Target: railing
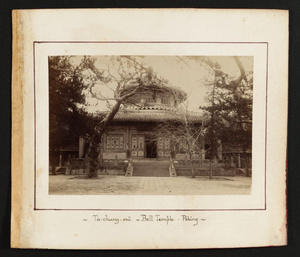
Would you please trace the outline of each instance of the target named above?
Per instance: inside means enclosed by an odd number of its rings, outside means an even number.
[[[87,157],[85,158],[71,158],[68,162],[66,166],[66,170],[65,174],[68,175],[78,175],[87,174],[89,167],[89,162],[87,158]]]
[[[174,165],[174,161],[171,157],[170,160],[169,169],[170,177],[177,177],[176,170]]]
[[[128,161],[128,167],[127,165],[125,176],[130,177],[131,177],[133,173],[133,169],[134,167],[132,163],[132,159],[131,157]]]

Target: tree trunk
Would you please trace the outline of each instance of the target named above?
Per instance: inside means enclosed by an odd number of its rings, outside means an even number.
[[[191,170],[192,174],[192,178],[195,178],[195,170],[192,158],[190,161]]]
[[[103,121],[98,124],[94,129],[95,132],[92,138],[92,142],[91,142],[88,154],[89,161],[88,170],[88,177],[97,177],[97,173],[99,165],[99,162],[98,157],[100,153],[100,149],[99,147],[101,143],[102,136],[107,128],[113,120],[115,116],[119,110],[121,104],[128,98],[133,95],[136,91],[137,90],[133,90],[133,91],[118,99],[113,107],[106,117],[105,117]]]
[[[210,160],[210,166],[209,175],[209,179],[212,179],[213,173],[213,157],[211,157]]]
[[[214,108],[215,104],[214,100],[215,98],[215,85],[213,85],[212,105],[211,118],[211,133],[210,137],[211,145],[211,151],[210,164],[209,179],[212,179],[213,169],[213,164],[214,158],[216,151],[215,133],[214,128],[215,118],[214,116],[215,112]]]
[[[193,154],[190,152],[189,153],[189,158],[190,156],[189,164],[191,168],[192,176],[192,178],[195,178],[195,170],[192,157]]]
[[[88,153],[88,177],[92,178],[97,176],[99,164],[100,164],[98,159],[99,153],[99,146],[101,142],[101,136],[99,135],[94,135],[93,139],[90,145]],[[101,134],[103,134],[102,132]]]

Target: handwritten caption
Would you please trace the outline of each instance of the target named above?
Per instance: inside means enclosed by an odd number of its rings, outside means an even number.
[[[207,221],[206,220],[206,218],[201,218],[190,215],[180,215],[176,216],[170,215],[150,214],[152,215],[141,214],[135,217],[131,216],[117,216],[107,215],[109,214],[102,215],[95,214],[90,217],[91,218],[86,218],[82,220],[86,222],[88,221],[97,222],[107,222],[116,225],[127,222],[148,223],[158,222],[161,223],[168,225],[172,223],[181,222],[190,224],[193,226],[197,226],[201,222]]]

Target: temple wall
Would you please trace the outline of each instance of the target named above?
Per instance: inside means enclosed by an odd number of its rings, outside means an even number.
[[[103,152],[103,159],[111,160],[116,159],[121,160],[125,160],[126,158],[126,152],[110,152],[107,151]]]
[[[130,156],[134,159],[140,159],[151,158],[161,160],[169,160],[171,156],[171,139],[157,134],[154,130],[154,126],[151,126],[151,124],[140,124],[135,125],[111,126],[108,131],[103,137],[102,152],[102,156],[104,160],[120,159],[126,159],[130,157]],[[176,153],[176,159],[182,160],[189,159],[189,156],[185,153]],[[200,158],[204,159],[204,153],[200,154],[199,153],[194,156],[195,160]]]

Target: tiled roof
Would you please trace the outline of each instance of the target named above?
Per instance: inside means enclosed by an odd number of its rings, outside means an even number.
[[[148,85],[143,85],[143,86],[139,92],[145,92],[149,91],[156,92],[163,92],[171,94],[173,94],[178,100],[182,101],[186,100],[187,96],[187,93],[181,89],[172,85],[168,82],[166,83],[152,83]],[[122,95],[131,91],[140,84],[136,83],[132,83],[132,84],[121,90],[121,95]]]
[[[132,110],[128,111],[120,110],[116,115],[114,118],[113,122],[149,122],[170,121],[175,121],[182,120],[183,116],[183,115],[179,113],[174,111],[158,110]],[[186,117],[187,117],[188,121],[193,122],[202,122],[203,118],[203,116],[199,113],[193,112],[189,112]],[[107,112],[103,112],[98,114],[98,118],[101,119],[105,114],[106,116]]]

